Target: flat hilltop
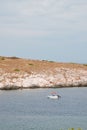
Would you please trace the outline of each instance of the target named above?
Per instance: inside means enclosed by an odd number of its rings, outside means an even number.
[[[15,57],[4,57],[0,56],[0,89],[10,89],[27,88],[45,87],[69,87],[74,86],[86,86],[87,84],[87,65],[85,64],[67,63],[63,63],[51,61],[43,60],[38,60],[26,59]]]
[[[52,71],[53,73],[52,68],[54,71],[54,68],[65,68],[78,69],[82,69],[87,70],[86,64],[82,64],[70,63],[63,63],[51,61],[43,60],[38,60],[24,59],[16,57],[0,57],[0,69],[5,70],[3,71],[13,73],[17,71],[30,73],[33,72],[38,72],[36,73],[42,72],[47,70],[48,71]]]

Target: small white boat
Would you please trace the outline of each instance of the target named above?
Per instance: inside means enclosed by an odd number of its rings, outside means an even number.
[[[48,95],[47,97],[51,99],[58,99],[62,96],[56,95]]]

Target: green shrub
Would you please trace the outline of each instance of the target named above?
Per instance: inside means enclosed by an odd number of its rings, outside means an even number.
[[[21,70],[18,69],[14,69],[14,71],[19,72]]]
[[[74,128],[70,128],[67,130],[76,130]]]
[[[34,64],[30,63],[27,65],[34,66],[32,65]]]
[[[74,130],[74,128],[71,128],[71,130]]]

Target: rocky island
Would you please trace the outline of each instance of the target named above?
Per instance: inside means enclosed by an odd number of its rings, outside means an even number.
[[[6,90],[24,88],[47,88],[68,87],[72,87],[79,86],[77,87],[83,86],[87,86],[87,65],[85,64],[66,63],[62,63],[44,60],[38,60],[24,59],[16,57],[4,57],[0,56],[0,89],[2,90]]]

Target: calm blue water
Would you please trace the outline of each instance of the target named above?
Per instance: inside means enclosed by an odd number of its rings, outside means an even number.
[[[79,127],[83,129],[83,130],[87,130],[87,88],[83,87],[84,88],[72,88],[52,89],[30,89],[24,90],[4,91],[0,91],[0,130],[60,130],[61,128],[64,130],[69,130],[67,129],[73,127],[77,129]],[[61,95],[61,99],[57,100],[48,99],[47,96],[48,95],[54,91],[60,94]]]

